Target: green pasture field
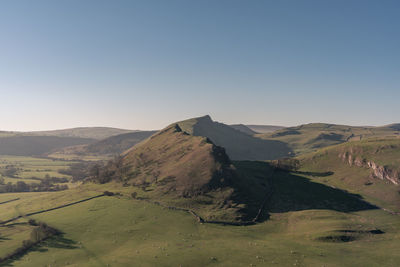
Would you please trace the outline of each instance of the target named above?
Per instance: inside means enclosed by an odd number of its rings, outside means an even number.
[[[16,177],[1,176],[5,179],[5,183],[12,182],[10,183],[15,183],[18,181],[23,181],[27,183],[41,182],[36,179],[32,179],[32,177],[42,179],[47,175],[51,177],[70,178],[70,176],[59,173],[58,170],[66,169],[75,162],[69,161],[65,161],[53,159],[18,156],[8,156],[0,155],[0,171],[4,170],[6,167],[11,165],[18,169],[17,173],[14,176]]]
[[[268,220],[253,226],[228,226],[198,223],[191,215],[181,211],[168,210],[156,205],[133,199],[121,188],[122,196],[103,197],[60,209],[32,216],[35,220],[44,222],[62,231],[64,235],[50,239],[23,256],[4,264],[4,266],[398,266],[400,259],[400,221],[399,216],[378,209],[350,212],[342,212],[326,209],[310,209],[282,212],[273,212]],[[116,190],[119,185],[113,183],[105,185],[86,184],[76,188],[61,192],[0,194],[0,202],[19,197],[19,200],[5,204],[0,204],[1,221],[19,214],[23,214],[64,204],[96,195],[105,190]],[[19,220],[18,232],[14,227],[0,226],[0,257],[4,255],[9,247],[14,247],[29,235],[30,228],[24,222],[29,218]],[[349,236],[354,239],[349,242],[341,241],[342,236]],[[371,233],[375,230],[379,230],[378,234]]]

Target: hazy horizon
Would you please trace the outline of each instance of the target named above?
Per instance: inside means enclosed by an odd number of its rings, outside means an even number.
[[[175,122],[182,121],[182,120],[205,116],[205,115],[190,117],[178,120],[167,122],[162,126],[158,128],[147,129],[143,128],[128,128],[111,126],[103,125],[76,126],[59,128],[54,128],[30,130],[29,129],[25,130],[8,130],[0,129],[0,131],[11,132],[40,132],[45,131],[64,130],[76,128],[114,128],[128,130],[142,130],[147,131],[156,130],[160,130]],[[293,125],[289,125],[261,123],[254,123],[238,122],[228,123],[224,121],[217,120],[212,116],[210,116],[212,120],[222,123],[230,125],[241,124],[245,125],[262,126],[276,126],[289,127],[293,127],[306,124],[317,123],[323,123],[341,125],[351,126],[368,127],[375,127],[384,126],[392,124],[397,124],[398,122],[391,123],[382,125],[353,125],[345,124],[330,122],[306,122],[301,124]]]
[[[0,129],[4,131],[28,131],[62,129],[75,127],[100,126],[142,130],[159,129],[175,121],[210,114],[214,120],[229,124],[261,124],[291,126],[314,122],[322,122],[348,125],[377,126],[399,122],[400,74],[400,22],[398,1],[263,1],[140,1],[74,1],[3,1],[0,13],[0,94]]]

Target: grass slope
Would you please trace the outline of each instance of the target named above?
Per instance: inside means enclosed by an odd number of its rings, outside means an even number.
[[[399,159],[400,153],[400,138],[373,138],[360,141],[350,142],[323,149],[317,152],[306,154],[300,157],[301,167],[300,171],[304,173],[322,173],[331,172],[330,176],[308,176],[313,180],[332,186],[349,190],[351,192],[362,195],[368,201],[380,207],[388,209],[396,212],[400,212],[400,190],[398,185],[393,184],[390,180],[384,179],[375,176],[373,170],[365,163],[370,161],[375,162],[379,165],[384,167],[388,170],[395,170],[391,174],[395,175],[397,172],[397,178],[400,165]],[[346,153],[352,157],[342,158]]]
[[[308,210],[271,213],[271,219],[257,225],[243,227],[200,224],[190,215],[184,212],[168,210],[158,206],[129,198],[122,192],[123,196],[98,198],[87,202],[34,216],[37,221],[42,221],[64,232],[63,236],[50,239],[28,253],[4,264],[4,266],[174,266],[342,266],[396,266],[400,260],[397,252],[400,248],[399,234],[400,222],[397,217],[380,210],[370,210],[348,213],[329,210]],[[44,206],[64,204],[66,200],[77,200],[86,195],[94,195],[106,189],[115,190],[115,184],[97,185],[86,184],[79,189],[73,189],[66,192],[23,194],[20,201],[12,206],[0,206],[0,213],[15,208],[18,213],[38,210]],[[28,237],[30,230],[24,219],[16,224],[0,228],[0,254],[4,254]],[[14,198],[16,194],[5,194],[0,196],[0,200]],[[342,242],[343,236],[352,236],[351,242]],[[370,232],[378,229],[383,233]]]
[[[73,162],[62,161],[44,158],[25,157],[17,156],[0,156],[0,177],[5,179],[5,183],[10,182],[14,184],[18,181],[23,181],[26,183],[37,183],[47,175],[51,177],[66,178],[72,178],[69,176],[58,172],[61,170],[67,169],[69,165],[73,164]],[[3,174],[7,167],[7,166],[11,166],[17,169],[16,173],[12,176],[8,176]]]

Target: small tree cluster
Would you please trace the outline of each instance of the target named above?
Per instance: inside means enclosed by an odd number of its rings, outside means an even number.
[[[22,246],[18,248],[13,252],[0,259],[0,264],[5,262],[6,261],[15,257],[23,255],[25,253],[34,246],[48,238],[55,235],[60,234],[60,232],[56,229],[51,227],[46,224],[41,222],[37,223],[33,220],[29,220],[29,224],[35,226],[36,226],[32,231],[30,237],[30,239],[22,241]]]
[[[89,170],[89,179],[92,181],[103,184],[112,181],[112,180],[123,181],[129,169],[129,167],[125,166],[124,165],[121,157],[117,157],[112,160],[108,161],[105,165],[96,164],[92,166]]]
[[[68,189],[68,185],[64,185],[54,184],[46,180],[39,183],[30,183],[28,184],[22,181],[19,181],[15,184],[10,183],[10,182],[6,184],[0,185],[0,193],[19,192],[39,192],[56,191],[60,191]]]

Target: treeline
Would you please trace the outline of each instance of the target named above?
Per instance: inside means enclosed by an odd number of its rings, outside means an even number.
[[[91,163],[84,162],[80,162],[78,163],[72,164],[66,169],[59,170],[57,171],[61,174],[67,175],[72,177],[72,180],[73,182],[82,181],[86,179],[88,174],[88,168],[93,164]]]
[[[280,159],[271,161],[271,165],[278,169],[282,170],[291,171],[297,171],[301,166],[301,164],[299,160],[291,158],[284,158]]]
[[[88,180],[97,183],[103,184],[114,180],[123,182],[126,177],[129,170],[129,166],[124,165],[121,157],[117,157],[112,160],[108,161],[107,163],[102,165],[98,164],[91,166],[88,170]]]
[[[89,181],[102,184],[109,182],[113,180],[123,181],[129,169],[129,167],[123,165],[122,157],[117,157],[107,162],[86,163],[82,162],[75,164],[71,165],[68,169],[60,170],[59,173],[71,176],[73,182],[80,181]]]
[[[32,230],[32,231],[28,240],[23,240],[22,242],[22,246],[18,248],[13,252],[9,254],[4,257],[0,258],[0,263],[3,263],[16,257],[22,256],[23,255],[30,249],[41,242],[53,236],[61,234],[61,232],[54,228],[53,228],[42,222],[38,223],[34,220],[30,219],[32,220],[29,220],[29,224],[36,227]]]
[[[11,178],[15,177],[18,172],[20,169],[17,168],[13,165],[8,165],[6,166],[0,170],[0,174],[4,176],[11,177]]]
[[[21,192],[39,192],[56,191],[60,191],[68,189],[68,186],[66,185],[55,184],[48,180],[43,180],[39,183],[29,183],[29,184],[22,181],[18,181],[17,183],[13,184],[9,182],[6,184],[0,184],[0,193]]]

